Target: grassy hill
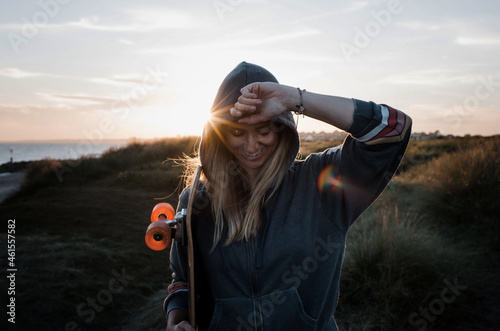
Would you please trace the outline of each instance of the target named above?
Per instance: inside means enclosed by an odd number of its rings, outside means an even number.
[[[176,206],[182,169],[167,160],[194,152],[197,137],[165,139],[147,143],[133,143],[123,148],[109,151],[101,157],[64,161],[46,160],[30,163],[21,191],[0,205],[0,213],[4,220],[16,219],[16,329],[65,330],[152,330],[165,329],[162,305],[170,279],[168,252],[153,252],[143,243],[151,209],[160,197]],[[383,194],[351,228],[348,239],[336,316],[341,330],[487,330],[500,323],[499,285],[500,181],[500,136],[412,141],[396,177]],[[315,141],[302,144],[302,157],[340,142]],[[7,262],[6,231],[2,231],[0,258]],[[1,276],[2,292],[8,288],[5,266]]]

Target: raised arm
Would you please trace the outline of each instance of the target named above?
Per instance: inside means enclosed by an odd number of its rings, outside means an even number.
[[[335,220],[338,210],[332,209],[336,205],[330,203],[332,196],[343,196],[345,212],[342,218],[346,230],[354,221],[385,188],[399,165],[409,141],[412,121],[410,117],[398,110],[386,105],[345,98],[305,92],[302,100],[304,115],[321,120],[349,133],[341,147],[326,150],[323,154],[312,155],[306,160],[312,167],[315,178],[319,178],[323,170],[330,166],[336,177],[341,180],[334,190],[323,190],[320,195],[325,211]],[[250,124],[268,120],[284,112],[297,110],[296,105],[300,103],[300,94],[296,88],[273,83],[254,83],[243,88],[239,100],[231,110],[231,115],[242,118],[238,121]]]
[[[293,111],[298,110],[296,106],[301,104],[301,97],[298,89],[293,87],[269,82],[260,82],[247,85],[241,91],[242,94],[235,105],[231,110],[232,117],[240,117],[244,116],[240,121],[241,123],[252,124],[268,120],[286,111]],[[304,108],[304,115],[317,119],[330,124],[342,130],[347,130],[353,120],[354,108],[354,100],[341,97],[319,94],[305,91],[302,94],[302,104]]]

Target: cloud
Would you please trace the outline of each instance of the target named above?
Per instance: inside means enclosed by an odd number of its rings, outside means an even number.
[[[70,76],[65,76],[53,74],[37,72],[31,72],[25,71],[21,69],[10,67],[3,67],[5,68],[0,68],[0,76],[3,76],[16,79],[33,78],[49,77],[52,78],[67,78]]]
[[[344,9],[345,11],[349,11],[354,12],[359,11],[364,9],[371,4],[370,3],[369,1],[356,1],[354,2],[350,2]]]
[[[75,28],[87,30],[118,32],[135,32],[139,33],[150,32],[156,30],[178,30],[195,28],[199,26],[199,22],[204,19],[195,16],[190,12],[186,10],[168,9],[141,9],[132,9],[113,12],[113,15],[107,14],[95,15],[84,17],[78,19],[60,23],[50,22],[43,25],[43,30],[49,30],[53,29],[62,30],[66,30],[69,28]],[[0,23],[0,30],[14,30],[21,31],[25,28],[26,22],[11,22],[9,23]],[[129,40],[120,38],[120,42],[129,43],[133,43]]]
[[[273,45],[280,42],[294,40],[317,35],[322,33],[320,30],[312,28],[301,28],[294,31],[279,33],[269,33],[269,30],[247,30],[244,35],[239,35],[231,39],[227,38],[222,41],[213,41],[212,43],[204,44],[189,44],[165,47],[138,50],[137,53],[143,54],[154,53],[170,53],[195,52],[202,50],[205,52],[211,52],[211,49],[215,53],[223,49],[228,49],[245,48],[272,44]]]
[[[471,21],[459,21],[455,19],[449,19],[442,22],[437,23],[433,21],[429,22],[420,20],[414,20],[397,22],[395,23],[398,27],[410,30],[414,33],[423,32],[428,36],[440,37],[440,36],[455,44],[465,46],[495,45],[500,44],[500,35],[492,33],[491,29],[481,25],[481,22]]]
[[[399,85],[403,84],[414,85],[434,86],[454,84],[460,84],[473,82],[478,77],[473,77],[458,73],[452,70],[440,69],[436,69],[434,70],[426,70],[402,73],[403,74],[390,75],[383,79],[384,83]]]
[[[110,78],[98,77],[91,78],[74,76],[68,76],[26,71],[17,68],[5,67],[0,69],[0,76],[17,79],[44,78],[44,77],[61,79],[85,81],[88,82],[120,86],[136,86],[138,85],[150,88],[152,85],[151,80],[154,84],[155,79],[163,79],[169,75],[161,72],[155,72],[155,78],[146,80],[145,77],[150,77],[147,75],[132,74],[116,75]],[[84,95],[70,96],[76,99],[88,98]],[[62,98],[71,98],[67,95],[58,95]],[[42,94],[46,97],[49,94]],[[159,85],[157,83],[153,86]]]
[[[419,31],[438,30],[445,27],[449,27],[453,25],[454,25],[454,23],[442,24],[444,23],[438,24],[434,22],[430,22],[415,20],[411,20],[409,21],[403,21],[395,22],[395,25],[399,27],[418,32]]]
[[[124,44],[131,45],[135,44],[134,42],[126,39],[119,39],[118,41]]]
[[[454,42],[459,45],[466,46],[495,45],[496,45],[500,44],[500,38],[489,37],[475,37],[461,36],[457,36],[457,37]]]
[[[0,76],[4,76],[17,79],[24,78],[38,77],[43,75],[45,74],[30,72],[24,71],[16,68],[12,68],[6,67],[8,68],[0,68]]]
[[[63,100],[69,103],[79,105],[99,105],[108,104],[114,101],[116,99],[111,97],[94,96],[86,94],[57,94],[43,93],[39,92],[35,94],[43,99],[49,101],[61,102]]]
[[[119,86],[140,86],[144,87],[148,90],[155,88],[163,84],[164,79],[169,76],[169,73],[161,72],[158,66],[155,69],[150,67],[146,69],[147,74],[134,74],[116,75],[109,78],[105,78],[99,77],[95,78],[91,78],[85,79],[91,82]]]
[[[253,46],[273,43],[277,42],[286,41],[292,40],[319,34],[322,32],[318,30],[312,28],[303,29],[294,31],[287,33],[271,35],[264,38],[259,38],[252,40],[241,41],[239,46]]]
[[[143,26],[139,28],[136,24],[112,25],[108,25],[99,23],[97,17],[90,18],[81,18],[80,20],[57,25],[53,23],[52,27],[57,27],[62,28],[73,27],[91,30],[107,31],[122,32],[131,32],[129,31],[143,32],[151,30],[151,26]]]
[[[44,113],[49,112],[55,110],[68,110],[73,108],[67,105],[63,104],[44,105],[38,104],[24,104],[0,103],[0,113],[5,113],[26,114],[30,114],[36,111],[43,111]]]
[[[125,76],[115,76],[111,78],[89,78],[88,81],[97,83],[104,84],[119,86],[124,86],[139,85],[144,84],[144,80],[143,76],[135,75],[129,75]]]
[[[159,104],[154,95],[146,95],[140,98],[131,100],[129,95],[105,96],[91,95],[83,93],[68,94],[60,93],[54,93],[36,92],[35,94],[40,100],[35,103],[0,103],[0,113],[28,114],[39,113],[47,115],[62,111],[74,113],[86,114],[90,112],[101,111],[119,110],[119,107],[134,109],[138,109],[144,107],[155,106]]]

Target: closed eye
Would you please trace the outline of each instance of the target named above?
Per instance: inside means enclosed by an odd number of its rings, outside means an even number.
[[[268,135],[271,131],[272,130],[268,127],[263,127],[265,128],[261,128],[257,130],[258,134],[263,135],[261,136],[265,136]]]

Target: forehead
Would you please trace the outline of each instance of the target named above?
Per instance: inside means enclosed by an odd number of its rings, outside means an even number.
[[[235,122],[231,122],[223,124],[222,128],[227,130],[234,129],[238,129],[250,131],[268,127],[270,126],[270,121],[264,121],[266,122],[261,122],[254,124],[247,124]]]

